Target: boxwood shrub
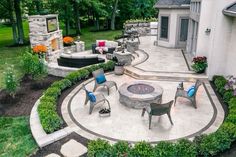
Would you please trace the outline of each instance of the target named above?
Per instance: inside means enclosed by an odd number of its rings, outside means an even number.
[[[104,68],[104,71],[113,70],[115,65],[114,62],[110,61],[109,62],[90,66],[71,73],[67,75],[64,79],[55,82],[45,91],[43,96],[41,97],[40,102],[38,107],[38,111],[41,124],[46,133],[51,133],[60,129],[62,124],[62,120],[58,114],[57,111],[57,101],[59,96],[61,95],[62,91],[68,88],[82,80],[87,79],[91,73],[91,72],[100,68]]]
[[[227,81],[223,76],[213,76],[213,82],[217,90],[221,95],[223,100],[223,95],[225,101],[228,105],[229,113],[223,123],[217,131],[208,135],[205,134],[195,137],[193,141],[191,141],[184,139],[179,140],[175,143],[167,142],[161,142],[154,146],[154,147],[146,142],[140,142],[136,144],[132,147],[133,146],[126,144],[122,145],[121,150],[125,150],[126,154],[118,153],[121,151],[114,151],[118,154],[112,154],[109,156],[123,157],[121,156],[135,157],[139,157],[144,156],[151,157],[155,156],[160,157],[184,157],[209,156],[213,156],[230,148],[231,143],[236,141],[236,97],[232,96],[231,93],[227,93],[230,92],[223,89]],[[91,141],[89,144],[88,153],[96,156],[96,149],[94,149],[94,143],[98,141]],[[103,149],[104,152],[109,152],[116,149],[116,144],[112,146],[112,145],[108,146],[106,142],[107,151]]]

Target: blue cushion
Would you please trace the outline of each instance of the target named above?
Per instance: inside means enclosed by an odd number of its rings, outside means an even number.
[[[91,92],[89,92],[88,96],[90,101],[92,102],[96,102],[96,96]]]
[[[193,85],[187,89],[187,93],[191,91],[190,90],[194,89],[196,87]]]
[[[195,92],[195,86],[193,86],[187,91],[187,95],[190,97],[194,96]]]
[[[98,84],[102,84],[102,83],[106,82],[106,79],[104,74],[101,74],[97,76],[96,79],[96,80]]]

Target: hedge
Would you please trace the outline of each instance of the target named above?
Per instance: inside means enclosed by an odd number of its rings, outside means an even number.
[[[110,62],[93,65],[90,66],[68,74],[65,78],[59,81],[54,82],[44,93],[40,101],[38,109],[39,116],[42,126],[46,133],[51,133],[60,129],[62,125],[62,120],[60,116],[58,114],[56,110],[57,110],[57,102],[58,98],[64,90],[76,84],[80,81],[86,79],[90,76],[92,72],[100,68],[104,68],[104,71],[108,71],[113,70],[115,65],[113,61],[108,61]]]
[[[236,97],[231,94],[229,90],[225,90],[224,87],[227,81],[223,76],[214,76],[213,81],[217,91],[220,93],[221,97],[227,104],[229,109],[229,113],[223,123],[217,131],[208,135],[204,135],[196,136],[192,142],[186,139],[181,139],[174,143],[170,142],[161,142],[154,146],[152,146],[147,142],[142,141],[137,143],[133,146],[125,142],[120,141],[114,145],[110,145],[109,143],[104,140],[99,139],[89,142],[88,147],[88,157],[98,157],[102,154],[105,157],[120,157],[124,156],[131,157],[154,157],[152,156],[159,157],[188,157],[205,156],[203,157],[213,156],[226,150],[230,148],[231,144],[236,141]]]

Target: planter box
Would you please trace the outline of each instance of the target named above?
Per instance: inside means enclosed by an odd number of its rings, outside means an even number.
[[[124,74],[124,70],[125,70],[123,66],[120,66],[116,65],[114,71],[115,75],[123,75]]]
[[[76,51],[76,45],[71,45],[73,46],[64,47],[64,53],[75,53]]]

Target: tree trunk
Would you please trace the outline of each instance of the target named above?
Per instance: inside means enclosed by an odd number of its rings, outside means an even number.
[[[73,4],[74,10],[75,22],[76,28],[75,26],[76,30],[76,34],[81,34],[81,28],[79,15],[78,4],[75,0],[74,2],[74,6]]]
[[[111,30],[115,30],[115,24],[116,12],[118,5],[118,1],[120,0],[115,0],[115,4],[114,4],[112,13],[111,22]]]
[[[65,15],[65,23],[66,33],[67,37],[69,35],[70,25],[70,21],[68,13],[67,15],[69,8],[68,4],[66,4]]]
[[[95,22],[95,26],[97,31],[100,30],[99,20],[99,16],[97,15],[96,14]]]
[[[12,10],[14,10],[12,6],[13,6],[13,4],[11,0],[9,0],[9,19],[12,26],[12,32],[14,45],[15,44],[19,43],[18,42],[17,31],[16,22],[14,18],[14,11]]]
[[[14,6],[16,17],[17,26],[18,32],[18,44],[24,44],[24,33],[22,19],[21,9],[20,4],[20,0],[14,0]]]

